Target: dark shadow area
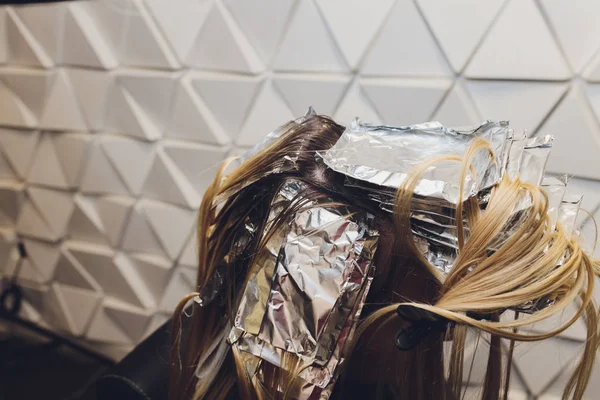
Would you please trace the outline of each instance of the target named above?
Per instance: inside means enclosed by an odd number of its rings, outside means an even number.
[[[0,333],[0,400],[42,399],[47,400],[91,400],[96,399],[94,383],[111,365],[83,354],[63,345],[58,341],[33,334],[17,328],[9,327],[9,333]]]

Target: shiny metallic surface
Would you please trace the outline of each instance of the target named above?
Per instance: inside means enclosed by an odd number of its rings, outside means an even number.
[[[548,177],[543,178],[541,186],[544,189],[548,196],[548,214],[551,220],[553,228],[558,220],[560,206],[565,195],[567,184],[567,176],[560,177],[562,178]]]
[[[339,371],[338,366],[345,358],[344,350],[350,340],[371,282],[374,267],[372,261],[378,238],[377,232],[372,229],[373,217],[363,212],[352,212],[344,208],[312,204],[297,211],[281,232],[271,236],[265,247],[265,251],[250,268],[254,272],[247,283],[228,341],[242,352],[252,355],[247,371],[260,380],[265,362],[285,369],[285,353],[293,354],[305,367],[299,375],[306,383],[294,398],[305,399],[312,398],[328,386],[332,386]],[[281,207],[297,198],[305,186],[301,182],[291,181],[282,186],[272,203]],[[281,211],[273,207],[269,222]]]
[[[584,196],[571,194],[567,193],[563,199],[560,206],[558,213],[558,220],[562,227],[565,235],[570,240],[575,229],[575,225],[580,208],[583,197]]]
[[[527,140],[527,142],[524,147],[519,168],[519,178],[524,182],[528,182],[539,186],[542,182],[547,161],[552,147],[553,138],[550,134],[543,137],[535,137]]]
[[[505,145],[508,135],[507,123],[487,121],[475,128],[466,130],[458,130],[446,127],[437,122],[432,122],[416,125],[395,127],[389,126],[364,124],[354,121],[334,146],[321,155],[326,165],[333,170],[356,180],[358,184],[365,182],[385,188],[397,189],[402,185],[410,171],[423,162],[436,156],[447,155],[462,156],[475,139],[482,138],[490,142],[494,151],[494,157],[490,157],[482,151],[474,157],[472,164],[472,173],[468,176],[463,195],[465,199],[498,182],[502,173]],[[456,162],[443,161],[427,169],[415,189],[414,194],[442,200],[455,205],[459,200],[459,183],[456,178],[460,176],[461,164]]]

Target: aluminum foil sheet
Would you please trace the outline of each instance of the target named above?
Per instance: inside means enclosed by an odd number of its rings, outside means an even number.
[[[548,196],[548,214],[552,223],[552,227],[555,227],[558,220],[559,212],[566,191],[567,183],[567,176],[560,177],[562,178],[550,177],[544,177],[541,186],[546,192]]]
[[[265,138],[239,157],[238,160],[239,164],[243,163],[247,159],[255,154],[259,152],[268,146],[290,129],[299,124],[305,121],[309,118],[317,114],[311,105],[306,111],[305,115],[292,121],[290,121],[271,132],[267,134]]]
[[[265,253],[257,257],[257,264],[250,268],[254,272],[246,286],[228,341],[248,356],[249,364],[246,371],[252,378],[260,380],[268,366],[284,367],[281,362],[287,352],[296,355],[305,367],[299,375],[306,383],[294,397],[300,399],[318,398],[324,390],[332,385],[339,372],[340,363],[345,359],[344,349],[352,335],[355,317],[359,313],[369,288],[374,268],[372,262],[378,236],[372,228],[373,217],[363,212],[352,213],[348,210],[310,204],[310,208],[302,209],[293,216],[285,230],[271,237],[266,246]],[[283,207],[300,193],[304,184],[298,181],[285,183],[272,203]],[[276,215],[282,210],[273,210],[271,214]]]
[[[527,140],[523,150],[519,167],[519,178],[524,182],[528,182],[538,186],[542,183],[545,169],[552,146],[553,136],[549,135],[542,137],[535,137]]]
[[[432,122],[416,125],[395,127],[391,126],[363,124],[355,119],[333,147],[320,155],[328,167],[359,182],[364,182],[385,188],[397,189],[401,186],[409,172],[415,167],[434,156],[447,155],[457,155],[462,156],[475,139],[484,138],[490,142],[494,151],[494,157],[489,157],[483,150],[475,156],[472,164],[473,172],[466,182],[463,199],[473,196],[498,182],[502,174],[504,155],[508,133],[508,123],[487,121],[474,129],[460,130],[446,127],[437,122]],[[442,200],[455,205],[459,200],[459,184],[456,177],[460,176],[461,164],[456,162],[442,162],[429,168],[415,188],[415,195]]]
[[[511,180],[516,179],[519,174],[521,163],[522,158],[527,139],[525,135],[523,133],[514,136],[510,141],[509,149],[507,153],[506,165],[505,172]]]
[[[563,199],[560,206],[558,213],[558,221],[563,229],[564,233],[568,239],[571,239],[574,229],[575,231],[577,218],[583,198],[582,195],[567,194]]]

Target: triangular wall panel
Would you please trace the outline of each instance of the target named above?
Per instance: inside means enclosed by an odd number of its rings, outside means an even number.
[[[264,66],[252,47],[231,16],[220,3],[216,2],[208,13],[194,44],[187,63],[194,67],[211,70],[221,70],[256,74],[263,70]]]
[[[223,0],[225,4],[251,44],[259,55],[265,64],[269,64],[271,61],[287,25],[292,10],[296,0],[265,0],[261,3],[263,7],[256,7],[250,2],[243,0]]]
[[[61,236],[67,234],[67,225],[74,208],[74,202],[71,193],[62,191],[53,190],[37,187],[30,186],[27,190],[27,196],[48,224],[52,231]]]
[[[55,151],[59,156],[59,161],[61,165],[63,173],[70,188],[71,187],[78,187],[85,160],[87,156],[90,145],[92,141],[92,136],[86,133],[63,133],[53,135],[53,146]]]
[[[553,109],[568,88],[568,84],[555,82],[514,82],[492,81],[471,81],[466,84],[467,89],[472,97],[481,115],[485,115],[485,119],[498,120],[509,120],[512,126],[533,132]]]
[[[106,45],[119,61],[123,52],[123,38],[126,33],[129,14],[133,11],[133,6],[130,0],[121,0],[117,2],[105,1],[78,2],[76,5],[82,9],[92,21],[94,27],[99,33],[104,40]]]
[[[162,0],[146,0],[145,4],[147,5],[159,28],[178,58],[181,63],[185,62],[206,16],[213,2],[208,1],[198,2],[186,1],[178,3],[177,7],[173,7],[170,2]]]
[[[99,285],[71,253],[67,246],[63,245],[61,248],[61,254],[57,263],[54,275],[54,281],[58,283],[76,287],[82,289],[96,291],[101,293],[102,289]]]
[[[122,246],[124,250],[131,252],[136,252],[156,254],[166,256],[158,238],[156,236],[145,216],[143,209],[139,203],[131,210],[130,218],[127,225],[125,228],[122,240]]]
[[[170,279],[172,272],[172,262],[161,256],[150,254],[135,253],[127,256],[131,264],[142,279],[157,303],[158,303]]]
[[[29,170],[28,179],[30,183],[59,188],[62,189],[68,189],[70,185],[59,160],[62,155],[59,155],[54,148],[52,137],[50,134],[43,134],[36,152],[31,169]]]
[[[383,79],[374,78],[370,79],[365,79],[360,82],[362,87],[385,123],[393,125],[413,124],[429,120],[453,82],[449,80],[433,80]]]
[[[55,74],[40,120],[41,127],[50,130],[73,131],[84,131],[88,128],[78,103],[73,89],[67,75],[64,71],[60,70]]]
[[[598,170],[598,152],[600,152],[600,132],[594,116],[590,110],[581,88],[575,85],[560,103],[552,114],[539,129],[540,134],[553,134],[555,138],[552,151],[549,158],[547,169],[551,172],[575,174],[580,177],[600,179],[600,170]],[[588,94],[592,106],[598,103],[598,96],[593,88],[588,88]]]
[[[416,0],[418,4],[455,71],[462,71],[468,60],[488,29],[490,28],[506,0],[489,0],[484,2],[476,0],[453,0],[441,2],[433,0]]]
[[[8,61],[16,65],[50,68],[53,64],[51,56],[47,54],[41,45],[21,20],[17,13],[12,9],[8,8],[6,19],[6,33],[8,48]]]
[[[356,78],[354,82],[351,83],[345,95],[334,114],[333,117],[342,124],[349,124],[354,118],[358,117],[363,121],[368,121],[372,123],[381,123],[381,118],[377,113],[364,91],[360,86],[358,78]]]
[[[145,195],[151,198],[192,208],[199,206],[201,199],[200,195],[164,151],[165,150],[159,148],[149,173],[143,190]]]
[[[311,105],[319,114],[331,115],[337,107],[346,91],[348,85],[351,79],[350,75],[329,75],[325,76],[300,74],[282,74],[273,79],[276,87],[280,92],[292,111],[294,115],[301,116]]]
[[[139,194],[148,172],[153,158],[154,152],[152,146],[146,142],[119,137],[106,137],[100,144],[107,157],[128,187],[131,193],[135,194]]]
[[[92,17],[86,11],[82,5],[75,3],[70,3],[65,14],[62,62],[67,65],[72,65],[96,68],[108,69],[115,68],[118,64],[117,58],[97,28]]]
[[[230,142],[231,139],[224,130],[203,100],[196,94],[188,75],[181,79],[175,93],[171,115],[166,129],[165,136],[171,138],[191,140],[213,144],[224,144]]]
[[[5,179],[10,180],[17,179],[17,175],[4,155],[0,152],[0,179]]]
[[[171,102],[175,93],[177,74],[145,71],[141,72],[122,72],[117,76],[115,85],[111,88],[109,106],[107,117],[108,128],[113,132],[133,135],[150,141],[154,141],[161,137],[169,116]]]
[[[451,73],[442,53],[428,29],[413,1],[409,0],[398,0],[395,5],[365,58],[361,68],[362,74],[367,75],[446,76]]]
[[[161,147],[165,154],[171,160],[174,165],[183,175],[188,183],[196,192],[200,196],[212,182],[216,173],[222,162],[228,149],[205,145],[195,144],[169,143],[164,143]]]
[[[41,241],[28,239],[24,239],[23,243],[27,252],[28,261],[33,265],[43,278],[45,282],[49,282],[54,278],[54,274],[60,257],[60,246]]]
[[[239,145],[244,146],[252,146],[263,138],[270,132],[289,121],[301,116],[294,116],[277,92],[272,82],[268,81],[264,83],[260,92],[255,100],[244,125],[241,130],[239,135],[235,142]]]
[[[196,270],[188,267],[177,267],[172,275],[171,279],[167,285],[159,306],[160,310],[165,312],[172,313],[175,307],[184,295],[195,291]]]
[[[0,70],[0,77],[7,86],[23,103],[31,112],[38,121],[41,117],[47,98],[55,76],[51,70],[11,67],[5,67]]]
[[[144,201],[140,204],[150,225],[161,244],[165,252],[174,261],[180,254],[193,225],[195,222],[195,212],[168,204],[151,201]]]
[[[516,365],[526,384],[533,394],[539,394],[548,386],[552,383],[553,378],[559,374],[562,370],[568,368],[570,363],[582,350],[582,344],[580,343],[558,338],[551,338],[539,342],[527,343],[527,346],[516,346],[514,358]]]
[[[119,196],[105,196],[96,199],[95,204],[96,211],[101,219],[105,234],[113,247],[119,247],[121,242],[122,235],[129,218],[130,212],[135,202],[132,198]]]
[[[128,194],[129,192],[125,184],[102,149],[98,146],[92,146],[86,164],[81,180],[80,186],[83,193],[90,194],[99,194],[103,193],[116,194]]]
[[[465,74],[471,78],[528,79],[540,80],[544,79],[557,80],[562,80],[570,78],[571,72],[561,53],[550,30],[533,0],[510,0],[502,12],[479,48],[466,68]],[[522,34],[521,30],[514,28],[518,26],[527,26],[527,34]]]
[[[191,74],[186,77],[198,94],[204,101],[230,138],[236,136],[247,115],[249,109],[257,94],[262,78],[258,77],[253,77],[233,76],[229,74],[218,74],[197,73]],[[225,144],[229,141],[224,141],[219,144]]]
[[[21,210],[17,223],[17,231],[23,235],[50,241],[56,241],[67,235],[67,230],[68,222],[73,211],[74,207],[73,201],[70,193],[36,187],[29,187],[27,191],[27,200]]]
[[[102,220],[99,215],[96,209],[93,198],[87,198],[79,194],[75,196],[75,207],[69,223],[70,238],[74,240],[78,240],[106,245],[108,242]]]
[[[112,88],[113,75],[100,71],[85,69],[64,69],[70,81],[72,89],[76,97],[87,126],[90,131],[98,131],[104,129],[105,125],[105,118],[109,88]]]
[[[600,36],[600,27],[597,23],[596,17],[600,12],[600,3],[593,0],[588,0],[578,1],[576,5],[568,2],[564,2],[547,0],[543,0],[539,2],[547,16],[556,35],[557,40],[560,44],[574,72],[580,72],[600,48],[600,44],[591,38]]]
[[[58,63],[61,57],[62,45],[61,41],[63,37],[62,27],[66,10],[66,3],[60,2],[54,2],[50,4],[30,4],[20,7],[14,7],[13,9],[25,27],[51,61]]]
[[[20,130],[0,128],[0,151],[2,151],[17,174],[24,180],[27,176],[38,142],[39,132],[28,130]]]
[[[19,98],[4,84],[0,83],[0,117],[7,126],[22,127],[26,128],[31,127],[37,127],[37,120],[35,116]]]
[[[62,284],[58,284],[54,286],[64,301],[65,313],[70,321],[71,333],[75,336],[81,336],[86,330],[101,300],[102,296],[96,292]]]
[[[78,242],[68,242],[68,250],[83,267],[94,279],[98,283],[105,293],[123,301],[142,306],[152,306],[151,300],[148,297],[146,288],[140,285],[140,278],[133,280],[126,278],[137,275],[129,265],[122,262],[121,258],[109,247]]]
[[[124,65],[166,69],[177,69],[180,65],[165,39],[141,0],[132,0],[132,7],[128,15],[127,28],[123,42],[123,46],[121,56],[121,60]]]
[[[385,21],[394,3],[394,0],[380,0],[367,2],[360,0],[353,0],[342,2],[338,2],[326,0],[317,0],[316,2],[320,9],[347,62],[353,69],[357,68],[369,45],[378,32],[381,26]],[[360,29],[356,28],[360,25]]]
[[[125,303],[119,302],[110,299],[104,302],[104,309],[108,317],[113,321],[130,337],[133,342],[137,342],[143,335],[150,321],[151,313],[148,311],[131,306]]]
[[[106,306],[102,304],[94,316],[85,335],[88,340],[114,344],[133,344],[131,339],[124,330],[117,322],[110,318],[106,310]]]
[[[475,126],[483,121],[476,109],[473,101],[461,82],[455,81],[454,85],[449,92],[444,98],[439,106],[432,119],[438,121],[447,126],[457,127],[470,125]]]
[[[316,5],[313,0],[299,2],[295,10],[273,63],[273,68],[278,71],[300,71],[343,72],[349,70],[344,59],[326,25]],[[307,58],[307,54],[312,55]]]

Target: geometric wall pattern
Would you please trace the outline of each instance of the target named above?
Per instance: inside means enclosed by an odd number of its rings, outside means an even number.
[[[153,0],[98,0],[0,8],[0,273],[9,277],[15,268],[16,242],[23,239],[30,256],[18,275],[26,295],[23,317],[74,337],[96,350],[118,359],[167,318],[178,298],[192,290],[195,273],[194,213],[219,161],[252,146],[275,126],[302,114],[308,105],[345,123],[355,116],[373,122],[407,124],[436,119],[447,125],[470,125],[486,119],[509,119],[513,126],[556,135],[555,146],[548,167],[553,172],[575,175],[571,187],[584,194],[584,207],[600,219],[600,24],[600,2],[581,0],[577,4],[548,0],[368,0],[197,0]],[[559,338],[532,345],[518,345],[514,370],[515,398],[556,399],[582,343],[582,325],[576,325]],[[591,381],[589,399],[600,393],[600,366]],[[554,321],[531,329],[547,329]],[[582,220],[584,232],[592,224]]]

